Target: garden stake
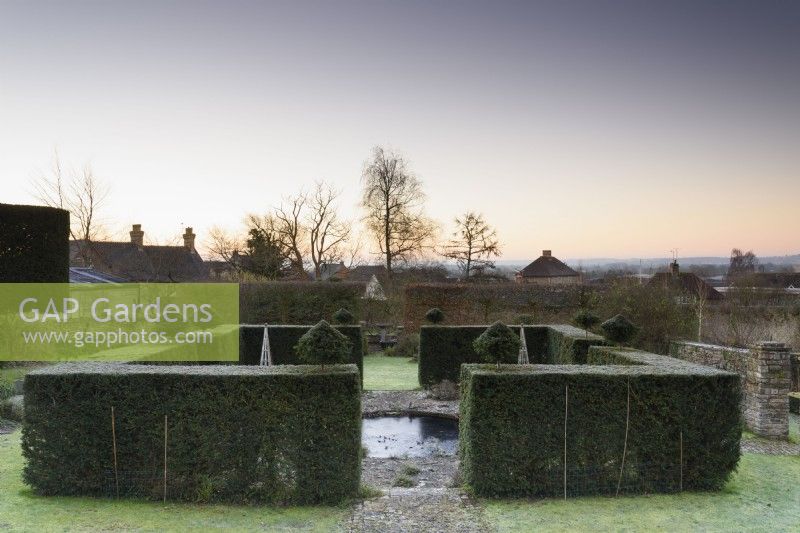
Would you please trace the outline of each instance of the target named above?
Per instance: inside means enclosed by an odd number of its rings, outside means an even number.
[[[114,406],[112,406],[111,409],[112,441],[113,457],[114,467],[115,481],[116,497],[118,500],[119,496],[118,469],[117,460],[116,440],[115,433],[115,417]]]
[[[168,418],[165,413],[164,420],[164,476],[163,499],[164,503],[166,502],[167,486],[167,426]]]
[[[682,433],[682,429],[679,434],[680,442],[680,492],[682,492],[683,488],[683,448]]]
[[[567,500],[567,429],[568,407],[568,383],[565,386],[565,409],[564,432],[564,477],[563,481],[564,485],[564,499]]]
[[[620,471],[616,493],[617,497],[619,494],[624,468],[626,455],[628,435],[629,426],[630,408],[630,379],[628,379],[627,386],[627,398],[626,419],[625,434],[623,452]]]

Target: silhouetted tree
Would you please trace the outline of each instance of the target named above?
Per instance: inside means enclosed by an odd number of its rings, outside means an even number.
[[[462,216],[455,219],[456,229],[451,240],[445,247],[442,253],[444,257],[455,260],[465,279],[469,279],[474,270],[482,271],[486,268],[494,268],[495,264],[492,258],[500,256],[500,246],[496,235],[496,231],[487,224],[482,215],[472,212],[467,212]]]
[[[375,147],[371,159],[365,165],[362,177],[363,189],[361,204],[365,212],[364,219],[367,229],[374,239],[384,259],[389,277],[393,276],[393,268],[397,261],[404,262],[429,248],[436,231],[436,226],[424,213],[423,205],[425,198],[420,180],[409,171],[406,161],[398,154],[387,151],[381,147]]]

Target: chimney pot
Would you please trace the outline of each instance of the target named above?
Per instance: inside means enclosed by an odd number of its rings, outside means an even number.
[[[141,224],[133,224],[131,233],[130,231],[130,236],[131,242],[141,248],[143,245],[143,241],[144,233],[141,229]]]
[[[673,261],[670,265],[670,273],[673,275],[678,275],[679,273],[679,265],[677,261]]]
[[[552,254],[551,250],[543,250],[542,255],[545,257],[551,257],[552,255]]]
[[[184,247],[188,250],[192,251],[195,247],[195,239],[196,235],[193,232],[193,228],[187,227],[183,236],[184,242]]]

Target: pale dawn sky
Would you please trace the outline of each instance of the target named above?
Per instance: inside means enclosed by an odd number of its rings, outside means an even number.
[[[141,223],[147,236],[164,243],[193,225],[201,243],[212,225],[239,228],[246,212],[262,212],[317,179],[326,179],[342,190],[341,208],[356,219],[362,165],[376,143],[401,150],[425,185],[428,213],[449,231],[452,218],[468,210],[481,211],[497,229],[506,259],[533,259],[546,247],[562,258],[667,256],[673,247],[683,255],[727,255],[735,245],[763,256],[800,253],[800,3],[783,1],[587,2],[348,1],[334,2],[41,2],[0,0],[0,203],[35,203],[30,180],[49,167],[55,147],[65,162],[77,167],[88,161],[111,190],[103,215],[113,234],[125,239],[130,223]]]

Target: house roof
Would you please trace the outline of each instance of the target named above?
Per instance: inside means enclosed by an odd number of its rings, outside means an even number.
[[[579,273],[558,259],[550,255],[543,255],[524,268],[517,273],[523,277],[579,277]]]
[[[348,270],[346,276],[347,281],[366,282],[370,282],[373,276],[380,282],[384,281],[388,276],[388,272],[385,265],[360,265]]]
[[[676,273],[668,272],[661,272],[655,274],[647,285],[658,285],[675,288],[694,295],[699,296],[707,300],[719,300],[723,299],[723,295],[695,274],[688,272],[680,272]]]
[[[69,267],[69,283],[122,283],[130,281],[124,278],[101,272],[90,267]]]
[[[208,267],[196,251],[182,246],[139,246],[131,242],[98,241],[92,242],[73,240],[70,244],[70,264],[79,267],[90,267],[95,271],[121,277],[131,281],[164,282],[182,282],[207,280],[209,276]],[[90,264],[86,266],[83,256],[87,256]]]

